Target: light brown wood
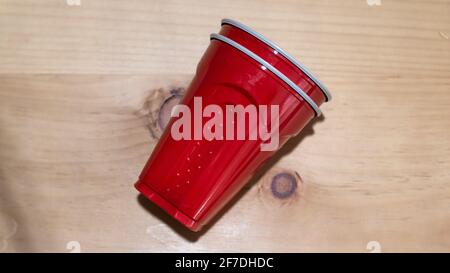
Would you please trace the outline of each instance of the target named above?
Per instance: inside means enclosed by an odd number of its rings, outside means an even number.
[[[3,0],[0,6],[0,251],[59,251],[274,251],[450,251],[450,11],[450,1],[405,1],[381,0],[381,5],[370,6],[363,0],[333,1],[81,1],[81,6],[69,6],[64,0],[40,1]],[[220,20],[223,16],[238,19],[274,40],[312,70],[332,90],[333,100],[321,107],[325,116],[309,126],[279,153],[211,226],[197,234],[188,232],[137,193],[133,185],[156,141],[158,134],[154,119],[162,102],[173,89],[185,87],[194,73],[196,64],[209,42],[208,34],[219,31]],[[296,194],[287,200],[276,199],[268,189],[273,175],[286,171],[293,174],[298,183]]]

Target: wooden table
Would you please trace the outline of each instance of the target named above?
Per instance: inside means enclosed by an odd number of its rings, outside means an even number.
[[[80,0],[49,0],[45,1],[2,0],[0,6],[0,251],[55,251],[59,252],[136,251],[162,252],[179,251],[274,251],[278,252],[317,251],[450,251],[450,4],[449,0],[419,1],[370,0],[322,1],[312,0],[255,1],[140,1]],[[333,100],[322,107],[324,117],[309,125],[302,134],[287,144],[282,150],[208,228],[198,234],[189,232],[138,194],[133,184],[156,142],[161,129],[155,121],[162,103],[175,91],[182,91],[192,77],[197,63],[209,41],[208,35],[219,30],[220,19],[225,17],[237,19],[271,38],[306,65],[328,86],[334,96]],[[297,179],[298,186],[291,198],[277,199],[269,189],[273,176],[280,172],[287,172]]]

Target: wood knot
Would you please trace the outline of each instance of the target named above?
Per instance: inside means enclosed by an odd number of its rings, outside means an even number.
[[[281,172],[272,177],[271,186],[271,191],[273,195],[277,198],[284,199],[291,197],[295,192],[297,188],[297,181],[296,177],[292,174],[287,172]]]
[[[150,133],[151,137],[156,140],[160,138],[165,128],[170,121],[172,108],[178,104],[181,100],[185,92],[185,87],[176,86],[176,87],[163,88],[163,87],[152,90],[151,91],[143,107],[139,112],[139,115],[144,115],[146,118],[146,124]]]
[[[265,175],[263,177],[259,184],[258,191],[259,198],[263,201],[263,203],[271,207],[278,206],[290,205],[298,200],[302,190],[302,186],[303,182],[300,176],[296,171],[285,169],[278,168],[274,168]]]

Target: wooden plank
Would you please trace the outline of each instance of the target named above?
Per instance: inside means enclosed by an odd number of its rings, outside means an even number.
[[[174,88],[183,88],[191,75],[146,76],[94,75],[63,76],[47,75],[2,75],[0,79],[0,114],[1,202],[4,238],[16,227],[16,232],[8,241],[8,250],[47,251],[65,251],[66,242],[79,241],[84,251],[126,250],[161,251],[309,251],[364,251],[368,241],[379,241],[385,251],[408,250],[448,250],[450,242],[446,231],[450,224],[448,189],[449,173],[450,140],[447,84],[435,84],[431,96],[424,96],[418,82],[405,83],[400,80],[378,80],[376,85],[367,82],[337,84],[334,101],[324,106],[325,118],[310,125],[302,135],[290,142],[253,183],[213,226],[197,236],[185,230],[143,198],[139,198],[132,185],[156,141],[149,130],[158,107]],[[275,174],[286,171],[297,173],[301,178],[295,195],[285,201],[275,198],[267,186]],[[408,90],[410,98],[406,100],[397,90]],[[364,99],[359,95],[365,89]]]
[[[0,6],[0,72],[19,73],[193,73],[196,64],[209,42],[208,34],[219,31],[220,20],[224,17],[238,19],[271,38],[313,70],[326,82],[346,76],[364,76],[377,74],[389,77],[447,77],[450,69],[449,42],[448,37],[450,33],[449,1],[393,1],[381,0],[381,6],[370,6],[363,0],[327,1],[308,0],[304,1],[206,1],[114,1],[108,0],[82,1],[80,6],[68,6],[64,0],[29,1],[3,0]]]

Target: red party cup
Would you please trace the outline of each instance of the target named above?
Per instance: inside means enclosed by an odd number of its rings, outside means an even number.
[[[144,195],[189,229],[197,231],[215,216],[219,211],[248,181],[260,166],[269,158],[291,137],[297,135],[313,117],[321,114],[318,105],[295,83],[264,59],[233,40],[218,34],[212,34],[210,44],[199,63],[195,75],[178,107],[172,112],[176,115],[171,118],[165,130],[143,170],[135,187]],[[257,125],[272,129],[277,128],[277,146],[271,150],[263,150],[261,146],[267,144],[275,138],[275,134],[270,135],[273,139],[251,138],[251,134],[258,130],[250,121],[251,111],[241,120],[248,121],[249,126],[245,130],[244,139],[236,138],[239,123],[232,112],[229,119],[229,106],[254,107],[258,109],[258,116],[262,117],[263,110],[266,106],[267,118],[258,121]],[[196,124],[203,124],[204,133],[207,123],[213,119],[213,115],[205,115],[209,106],[213,106],[223,112],[215,112],[214,117],[220,124],[215,123],[215,129],[226,127],[226,137],[206,138],[197,131],[186,133],[190,138],[179,139],[178,135],[174,134],[174,128],[189,128],[186,123],[181,127],[177,127],[181,120],[188,121],[197,128]],[[307,91],[314,97],[319,97],[315,92],[323,94],[321,88],[311,88]],[[178,111],[182,106],[193,114],[185,118],[185,112]],[[229,120],[237,120],[238,124],[230,125]],[[203,113],[198,114],[198,109],[204,109]],[[229,128],[235,131],[228,135]]]
[[[218,33],[231,39],[245,47],[268,62],[286,76],[304,91],[319,105],[325,101],[329,101],[331,99],[331,95],[325,86],[305,67],[277,45],[266,38],[262,35],[245,25],[232,19],[223,19],[221,23],[222,24],[221,31]]]

